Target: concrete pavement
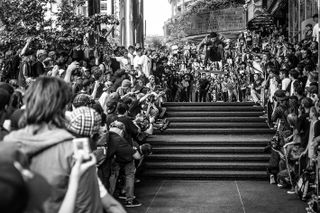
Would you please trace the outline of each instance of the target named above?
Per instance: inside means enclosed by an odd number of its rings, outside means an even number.
[[[146,181],[136,184],[136,195],[138,200],[143,203],[143,206],[135,208],[128,209],[128,213],[303,213],[306,205],[304,202],[300,201],[296,195],[290,195],[286,194],[286,190],[280,189],[276,186],[264,181],[192,181],[170,180],[155,180],[153,181]]]

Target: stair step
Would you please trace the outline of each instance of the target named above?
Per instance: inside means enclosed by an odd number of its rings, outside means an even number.
[[[231,169],[239,171],[240,170],[245,170],[250,171],[254,170],[265,171],[268,166],[268,163],[260,162],[146,162],[145,165],[147,169],[196,169],[215,170],[222,169],[227,170],[231,170]]]
[[[174,137],[171,135],[156,135],[150,136],[147,140],[153,147],[160,146],[187,146],[191,147],[196,146],[214,146],[212,147],[221,146],[236,146],[241,147],[245,146],[258,147],[265,147],[268,143],[272,137],[272,135],[222,135],[216,134],[218,135],[175,135]]]
[[[204,146],[198,147],[178,146],[166,146],[162,147],[154,147],[153,149],[153,153],[158,154],[177,153],[175,154],[184,153],[196,153],[194,154],[200,153],[204,153],[202,154],[209,153],[231,153],[235,154],[240,153],[264,153],[264,148],[262,147],[216,147]]]
[[[169,117],[224,117],[258,117],[263,115],[265,113],[258,111],[260,112],[228,112],[224,111],[220,112],[198,112],[190,111],[180,112],[178,111],[176,112],[169,111],[165,114]]]
[[[213,142],[207,141],[169,141],[148,141],[150,140],[146,141],[151,144],[154,147],[173,146],[187,146],[191,148],[192,147],[206,146],[215,147],[233,147],[231,146],[243,147],[247,146],[254,147],[260,147],[264,148],[268,143],[268,141],[262,141],[258,142],[254,141],[227,141],[229,142],[223,141],[217,141]]]
[[[250,123],[257,122],[265,122],[266,119],[265,118],[253,117],[168,117],[167,119],[172,122],[191,122],[189,121],[196,122],[252,122]]]
[[[170,129],[166,129],[162,134],[171,134],[169,135],[178,134],[184,134],[188,135],[193,134],[262,134],[273,133],[274,131],[269,129],[261,128],[173,128],[168,128]]]
[[[178,179],[221,179],[226,180],[224,179],[234,180],[263,179],[267,179],[267,175],[265,171],[240,171],[220,170],[216,171],[204,170],[169,170],[149,169],[151,170],[146,170],[142,175],[157,178]]]
[[[259,117],[264,114],[263,107],[254,107],[252,103],[227,103],[219,102],[217,103],[165,103],[164,105],[167,109],[166,117],[170,122],[169,127],[163,132],[155,131],[156,134],[148,138],[148,142],[153,146],[153,154],[146,158],[144,164],[145,169],[142,175],[146,177],[155,178],[178,179],[228,179],[230,180],[267,179],[266,170],[270,156],[264,152],[264,148],[268,143],[275,131],[269,129],[264,119]]]
[[[248,135],[238,134],[228,134],[230,135],[222,134],[217,134],[215,135],[174,135],[176,136],[168,135],[152,135],[148,137],[148,141],[156,141],[177,142],[202,142],[200,141],[207,142],[227,142],[225,143],[234,142],[248,142],[246,141],[255,142],[266,141],[270,141],[273,135],[271,134]]]
[[[222,161],[252,161],[256,162],[263,161],[265,162],[269,160],[270,156],[269,154],[217,154],[213,153],[211,154],[153,154],[148,157],[148,161],[156,161],[169,162],[183,161],[188,162],[193,161],[197,162],[212,161],[212,162],[217,161],[221,162]]]
[[[201,111],[223,111],[242,112],[248,112],[257,111],[261,111],[265,110],[261,107],[243,106],[170,106],[166,107],[168,111],[172,112],[173,111],[181,111],[179,112],[186,111],[196,111],[194,112]]]
[[[215,122],[217,123],[199,122],[171,122],[169,126],[171,128],[201,128],[199,127],[208,128],[242,128],[240,127],[247,128],[268,128],[267,124],[266,123],[262,123],[236,122]]]
[[[184,102],[166,102],[162,105],[167,106],[252,106],[255,104],[252,102],[188,102],[190,103]]]

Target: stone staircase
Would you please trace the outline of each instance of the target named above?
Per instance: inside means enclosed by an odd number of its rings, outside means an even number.
[[[254,107],[252,103],[166,103],[167,111],[167,117],[170,121],[169,127],[165,132],[156,134],[147,140],[153,145],[153,154],[146,159],[144,165],[143,176],[149,178],[182,179],[230,179],[235,180],[266,179],[266,168],[268,164],[269,155],[264,153],[264,148],[272,137],[273,131],[269,129],[264,119],[259,117],[264,114],[262,107]]]

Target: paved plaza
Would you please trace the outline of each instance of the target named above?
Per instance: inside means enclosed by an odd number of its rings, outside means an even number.
[[[140,208],[128,209],[128,213],[243,213],[304,213],[306,204],[298,199],[297,195],[288,195],[285,190],[279,189],[274,185],[270,185],[265,181],[195,181],[162,180],[144,181],[137,185],[136,193],[137,197],[143,204]]]

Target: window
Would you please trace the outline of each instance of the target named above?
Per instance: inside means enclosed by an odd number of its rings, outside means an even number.
[[[107,3],[101,3],[100,7],[101,11],[107,10],[108,6]]]

